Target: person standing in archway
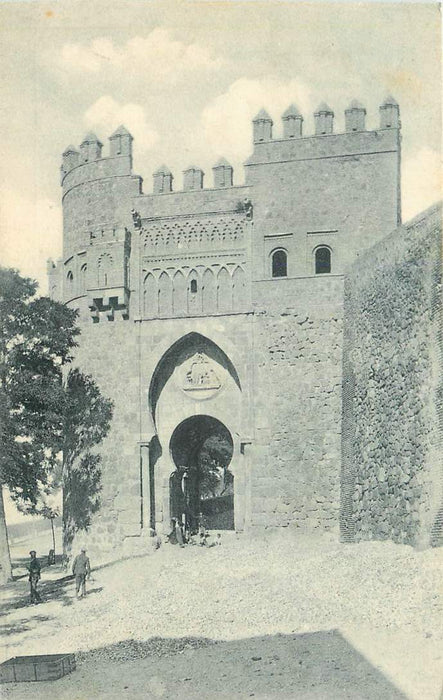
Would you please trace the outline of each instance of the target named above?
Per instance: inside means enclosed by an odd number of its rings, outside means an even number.
[[[185,468],[180,466],[171,474],[170,481],[170,518],[182,522],[185,511],[185,501],[182,484]]]
[[[172,528],[171,532],[168,536],[168,542],[173,545],[177,544],[181,547],[184,547],[184,539],[183,534],[182,527],[180,522],[174,518],[172,518]]]

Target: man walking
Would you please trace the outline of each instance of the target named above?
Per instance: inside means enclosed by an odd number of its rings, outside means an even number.
[[[89,559],[86,555],[86,549],[82,549],[80,554],[75,557],[73,564],[72,571],[75,577],[76,585],[76,594],[77,598],[83,598],[86,594],[86,576],[90,576],[90,563]]]
[[[38,581],[40,580],[41,572],[41,568],[40,563],[36,556],[36,551],[31,549],[30,554],[31,559],[27,567],[29,572],[30,592],[30,600],[31,604],[37,604],[41,602],[41,598],[39,593],[37,589]]]

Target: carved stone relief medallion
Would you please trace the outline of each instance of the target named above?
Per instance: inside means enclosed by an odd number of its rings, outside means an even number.
[[[183,392],[194,400],[200,400],[210,398],[220,390],[222,383],[216,363],[209,358],[202,352],[197,352],[183,364],[178,373],[177,379]]]

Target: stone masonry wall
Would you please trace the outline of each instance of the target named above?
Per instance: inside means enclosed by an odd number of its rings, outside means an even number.
[[[255,372],[255,439],[252,474],[252,526],[268,527],[289,525],[307,531],[334,529],[337,525],[339,508],[342,316],[342,278],[331,276],[327,279],[279,280],[261,284],[254,301],[262,308],[266,298],[266,310],[257,310],[254,318]]]
[[[441,324],[441,208],[434,207],[396,231],[362,257],[353,267],[345,283],[342,506],[341,515],[342,538],[346,540],[386,539],[413,544],[438,544],[441,540],[442,508],[441,451],[442,419],[441,405],[442,347]]]
[[[114,413],[109,434],[96,450],[102,456],[101,509],[94,515],[89,533],[81,532],[75,538],[73,552],[85,543],[95,561],[122,555],[123,538],[140,533],[140,485],[139,462],[140,416],[138,344],[134,325],[125,322],[83,325],[74,363],[85,373],[92,375],[99,386],[102,395],[114,401]]]

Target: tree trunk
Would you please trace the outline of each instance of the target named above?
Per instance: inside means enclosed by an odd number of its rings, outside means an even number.
[[[53,548],[54,554],[55,556],[56,546],[55,538],[54,525],[54,518],[51,518],[51,526],[52,534]]]
[[[4,506],[3,491],[0,484],[0,584],[4,584],[12,579],[12,572],[9,547],[9,543],[6,523]]]
[[[72,556],[72,546],[76,530],[75,525],[73,518],[67,515],[63,520],[63,553],[65,561],[69,561]]]

